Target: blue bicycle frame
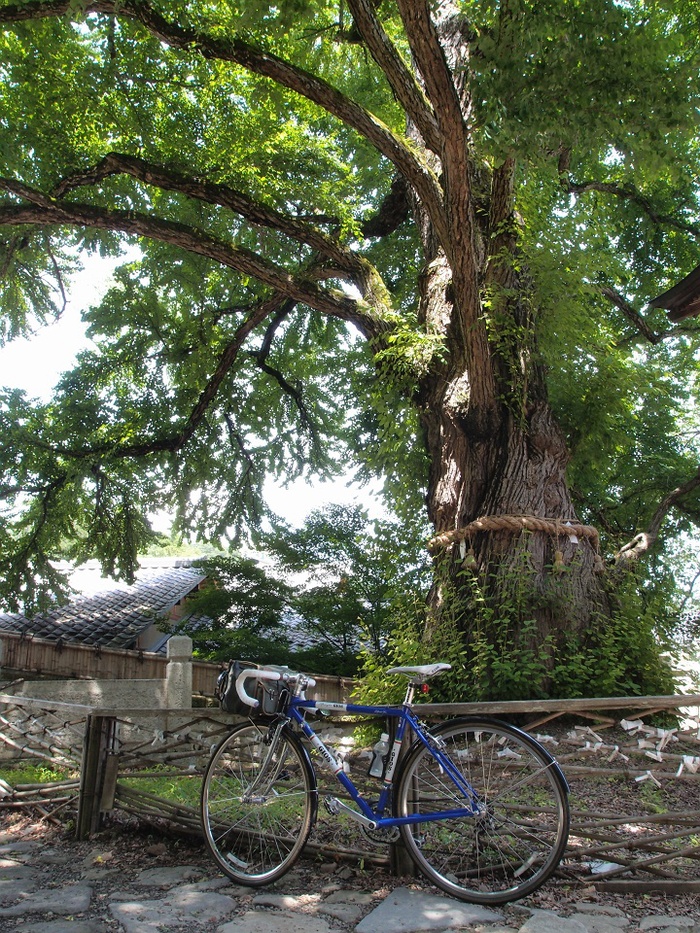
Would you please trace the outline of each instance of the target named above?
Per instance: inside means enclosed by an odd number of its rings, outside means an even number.
[[[408,703],[399,706],[370,706],[309,700],[292,696],[286,713],[287,717],[298,725],[303,733],[359,808],[363,821],[368,823],[374,828],[387,828],[414,823],[478,816],[482,811],[477,794],[432,737],[428,734]],[[364,798],[350,778],[344,772],[342,763],[314,731],[303,715],[304,710],[310,710],[367,715],[398,720],[394,741],[388,753],[382,788],[377,805],[374,809]],[[393,780],[406,730],[410,726],[417,738],[431,753],[442,770],[454,783],[457,796],[464,797],[464,807],[425,814],[414,814],[402,817],[383,816],[390,803]]]

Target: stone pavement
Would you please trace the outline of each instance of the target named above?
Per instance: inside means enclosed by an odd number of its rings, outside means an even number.
[[[204,855],[187,859],[187,864],[165,864],[173,849],[163,843],[152,847],[151,867],[144,867],[143,848],[133,850],[132,860],[121,852],[117,868],[110,845],[51,839],[48,844],[40,838],[21,838],[18,833],[0,831],[0,933],[251,933],[417,933],[421,931],[461,931],[465,933],[700,933],[700,898],[655,901],[640,897],[625,908],[606,902],[589,889],[561,896],[558,883],[549,883],[548,909],[539,908],[536,898],[494,910],[453,900],[417,883],[393,885],[393,880],[333,863],[296,869],[267,890],[237,887],[219,874]]]

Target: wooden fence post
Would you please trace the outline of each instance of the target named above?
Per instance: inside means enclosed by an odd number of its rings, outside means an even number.
[[[108,768],[108,760],[114,752],[115,746],[117,721],[115,716],[89,715],[86,720],[85,735],[81,765],[80,786],[76,827],[76,838],[84,841],[99,829],[105,778]]]

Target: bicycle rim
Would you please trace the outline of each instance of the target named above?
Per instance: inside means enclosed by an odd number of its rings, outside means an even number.
[[[557,868],[568,839],[569,811],[566,785],[548,753],[530,737],[507,724],[484,720],[454,720],[432,731],[445,742],[445,752],[476,794],[476,815],[401,826],[403,841],[420,870],[435,884],[457,898],[481,904],[501,904],[526,896],[546,881]],[[397,816],[440,812],[465,806],[454,784],[424,745],[414,745],[401,772],[396,802]]]
[[[315,819],[317,795],[314,776],[305,751],[299,740],[285,726],[272,752],[266,741],[268,727],[247,722],[236,728],[217,748],[207,768],[202,787],[201,810],[205,841],[216,862],[229,877],[241,883],[255,886],[271,883],[290,869],[301,853]]]

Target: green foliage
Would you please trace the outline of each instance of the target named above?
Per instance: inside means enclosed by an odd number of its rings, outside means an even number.
[[[148,777],[138,777],[137,773],[128,776],[128,786],[136,791],[143,792],[198,810],[201,796],[201,775],[195,774],[172,774],[172,769],[165,766],[154,766],[149,769],[150,773]],[[159,775],[157,771],[164,771],[163,775]]]
[[[361,679],[356,690],[357,702],[370,704],[399,703],[403,700],[406,682],[405,677],[397,676],[390,682],[385,671],[391,667],[441,662],[451,664],[452,669],[433,681],[430,686],[430,702],[466,701],[470,674],[466,661],[466,651],[454,616],[447,613],[437,621],[428,608],[424,599],[409,596],[397,598],[392,606],[392,638],[384,656],[366,649],[362,653]]]
[[[370,523],[365,512],[359,507],[335,505],[311,513],[302,529],[293,530],[279,526],[264,541],[268,552],[277,559],[281,571],[286,575],[301,574],[304,578],[290,602],[290,608],[300,619],[303,630],[344,658],[347,670],[355,672],[361,631],[372,651],[379,654],[383,652],[391,630],[391,600],[396,592],[419,592],[426,584],[426,561],[422,545],[413,528],[406,528],[396,520],[380,520]]]
[[[184,625],[178,625],[177,630],[192,637],[194,656],[207,660],[225,661],[231,658],[258,660],[276,664],[285,663],[289,655],[289,644],[284,632],[283,617],[290,593],[289,588],[281,581],[269,575],[255,560],[238,556],[221,556],[202,561],[201,568],[207,574],[208,584],[190,599],[191,614]]]
[[[361,508],[336,505],[312,513],[302,528],[295,530],[279,525],[265,536],[266,559],[264,564],[250,558],[217,556],[201,563],[209,584],[190,600],[191,616],[179,629],[192,637],[196,656],[210,660],[245,659],[263,663],[285,664],[298,669],[326,674],[351,675],[357,673],[359,647],[365,642],[374,655],[381,657],[391,636],[392,617],[390,607],[393,594],[400,590],[418,591],[425,578],[425,564],[414,537],[402,535],[400,526],[387,520],[370,523]]]
[[[672,670],[659,660],[659,648],[665,646],[665,634],[657,622],[662,615],[658,599],[650,601],[630,577],[618,589],[618,607],[611,619],[600,616],[599,625],[583,634],[552,626],[552,632],[543,639],[539,623],[527,615],[542,598],[533,596],[532,578],[521,565],[509,567],[510,586],[498,585],[497,598],[472,570],[464,570],[457,576],[460,591],[443,571],[439,607],[432,610],[419,600],[398,602],[393,608],[393,634],[389,652],[385,658],[367,651],[362,654],[362,679],[357,692],[363,702],[401,702],[405,682],[387,683],[386,669],[391,666],[425,664],[440,661],[452,664],[452,670],[431,684],[431,702],[509,701],[526,699],[653,695],[674,693]],[[551,587],[560,590],[556,598],[568,599],[566,579],[558,574]]]
[[[25,784],[49,783],[67,780],[78,777],[65,769],[46,765],[39,765],[23,761],[7,765],[0,768],[0,780],[7,782],[12,787]]]

